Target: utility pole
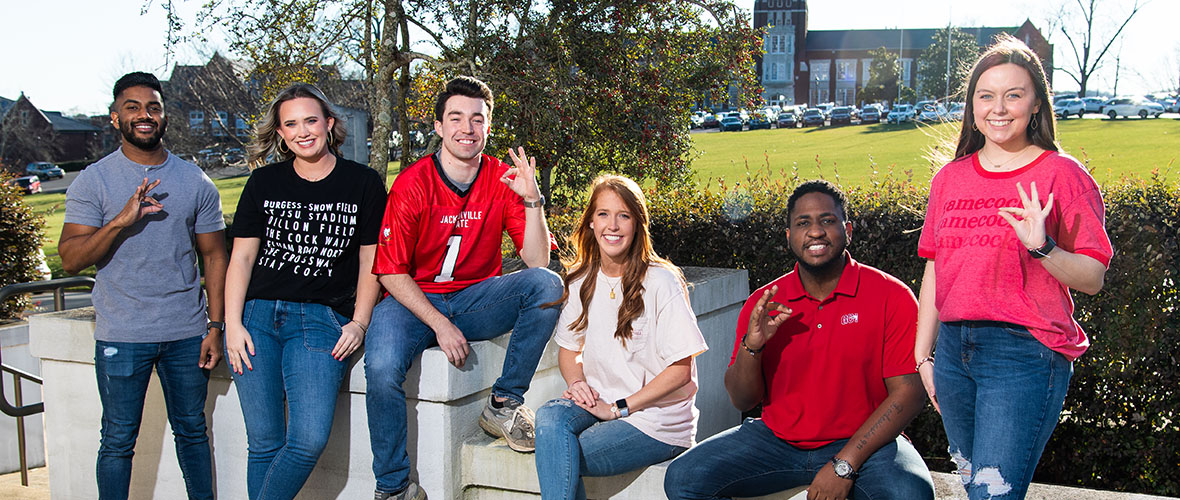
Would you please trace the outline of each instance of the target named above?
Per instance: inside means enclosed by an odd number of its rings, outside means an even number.
[[[952,22],[952,8],[948,5],[948,21],[946,33],[947,40],[946,51],[947,49],[945,86],[943,95],[949,98],[949,87],[951,74],[950,70],[951,56],[951,42],[952,34],[951,30]]]
[[[901,96],[903,83],[903,66],[902,59],[904,40],[904,28],[899,28],[899,51],[897,63],[898,83],[898,91],[897,98],[894,105],[901,100]]]

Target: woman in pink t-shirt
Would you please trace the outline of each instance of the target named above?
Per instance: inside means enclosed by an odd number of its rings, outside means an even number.
[[[1092,295],[1101,289],[1112,249],[1104,228],[1104,207],[1098,185],[1076,160],[1059,152],[1055,136],[1055,121],[1044,72],[1037,55],[1017,39],[1004,36],[978,59],[967,83],[967,102],[954,160],[942,168],[933,178],[925,223],[919,244],[919,255],[927,259],[920,295],[915,360],[926,390],[942,416],[951,454],[970,498],[1023,498],[1040,456],[1060,414],[1072,372],[1072,361],[1085,351],[1089,340],[1073,317],[1072,288]],[[937,363],[932,354],[937,339]]]
[[[582,499],[586,497],[581,477],[615,475],[673,458],[693,444],[697,418],[694,402],[697,389],[694,357],[707,349],[688,301],[685,282],[680,270],[654,252],[648,227],[649,216],[644,196],[636,182],[624,177],[609,175],[597,178],[589,203],[571,239],[576,254],[568,267],[564,303],[554,338],[559,347],[559,368],[569,387],[560,398],[549,401],[536,412],[536,465],[543,499]]]

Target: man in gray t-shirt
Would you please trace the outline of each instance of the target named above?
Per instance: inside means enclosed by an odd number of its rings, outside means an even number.
[[[212,469],[204,412],[209,371],[217,365],[222,354],[223,294],[227,258],[219,194],[211,180],[196,166],[170,154],[161,143],[167,124],[160,83],[152,74],[138,72],[125,75],[115,84],[111,120],[124,139],[121,148],[83,170],[67,190],[65,222],[58,247],[64,269],[72,275],[94,264],[98,271],[92,296],[96,317],[95,367],[103,414],[96,474],[99,499],[127,499],[133,456],[147,387],[154,366],[159,376],[176,445],[176,452],[190,499],[212,499]],[[206,289],[203,294],[196,257],[199,251],[204,264]]]

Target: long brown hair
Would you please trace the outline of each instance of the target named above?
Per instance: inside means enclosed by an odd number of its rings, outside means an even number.
[[[580,289],[579,296],[582,306],[582,313],[568,326],[572,331],[584,331],[588,325],[588,309],[596,287],[597,274],[601,267],[601,252],[593,231],[590,227],[599,197],[608,190],[617,195],[624,203],[633,218],[635,233],[626,255],[622,281],[623,302],[619,309],[614,337],[625,345],[632,335],[632,321],[644,313],[643,280],[650,266],[654,264],[667,268],[675,274],[683,287],[685,282],[682,272],[669,261],[657,255],[653,247],[649,229],[649,214],[645,197],[637,183],[626,177],[615,175],[602,175],[595,179],[590,199],[570,240],[573,250],[573,257],[563,262],[568,271],[561,303],[568,299],[570,284],[580,278],[585,278]]]
[[[340,156],[339,147],[344,143],[347,133],[346,123],[324,94],[316,86],[306,83],[295,83],[282,91],[269,103],[255,127],[254,138],[247,146],[248,154],[248,164],[259,165],[273,158],[277,160],[290,160],[294,155],[289,148],[285,151],[278,147],[283,140],[277,131],[280,125],[279,109],[284,102],[299,98],[312,98],[320,103],[325,120],[330,118],[334,120],[334,126],[330,129],[331,139],[328,144],[330,150],[335,156]]]
[[[1032,144],[1049,151],[1060,151],[1056,141],[1056,122],[1051,99],[1048,92],[1048,82],[1039,57],[1024,43],[1008,34],[1002,34],[997,37],[995,42],[982,54],[975,64],[968,79],[965,101],[964,115],[955,152],[956,159],[965,157],[981,149],[986,141],[984,135],[973,127],[975,122],[973,104],[973,98],[979,78],[987,70],[1006,63],[1016,64],[1027,71],[1034,86],[1036,97],[1040,102],[1039,110],[1030,120],[1026,133]]]

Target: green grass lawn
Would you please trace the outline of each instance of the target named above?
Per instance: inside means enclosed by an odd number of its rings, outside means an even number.
[[[745,182],[748,170],[790,174],[795,167],[800,177],[806,179],[822,177],[850,186],[865,183],[876,170],[882,175],[891,171],[896,175],[912,175],[915,182],[928,183],[936,167],[926,158],[932,147],[945,139],[953,139],[957,129],[949,124],[931,126],[874,124],[818,128],[693,134],[696,157],[693,164],[701,185],[716,189],[721,178],[730,186]],[[1059,122],[1058,137],[1065,151],[1088,165],[1099,183],[1128,174],[1147,176],[1155,169],[1168,172],[1170,179],[1177,179],[1180,169],[1170,170],[1180,154],[1180,119],[1140,119],[1075,119]],[[55,277],[63,276],[56,246],[64,218],[64,193],[28,195],[24,200],[45,217],[45,252]],[[214,180],[221,194],[223,214],[232,215],[247,177]],[[392,162],[388,166],[387,187],[398,169],[398,163]]]
[[[693,163],[702,184],[715,188],[721,178],[729,185],[745,181],[748,170],[791,173],[796,167],[801,178],[823,177],[847,185],[857,185],[866,181],[875,169],[882,174],[891,170],[898,175],[911,171],[915,182],[928,182],[936,168],[927,158],[933,147],[948,138],[953,146],[958,129],[952,124],[930,126],[873,124],[835,127],[693,134],[695,147],[699,155]],[[1167,170],[1180,154],[1180,120],[1166,118],[1141,120],[1075,119],[1058,122],[1058,136],[1063,149],[1088,165],[1099,183],[1129,173],[1146,176],[1154,169]]]

